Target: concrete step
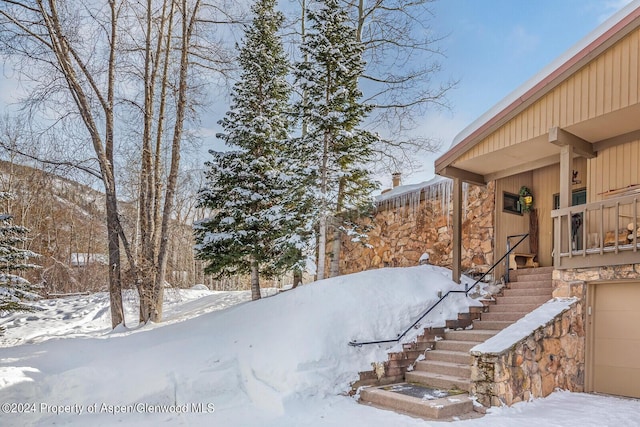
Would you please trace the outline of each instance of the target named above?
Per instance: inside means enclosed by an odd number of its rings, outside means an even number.
[[[554,269],[554,267],[540,267],[538,268],[519,268],[516,270],[510,270],[512,281],[514,278],[519,278],[524,276],[541,275],[545,275],[552,276]]]
[[[463,352],[444,350],[433,350],[425,353],[425,360],[440,361],[452,363],[465,364],[470,364],[471,360],[471,355],[467,352]]]
[[[484,311],[482,306],[470,306],[469,309],[469,313],[472,314],[478,314],[483,312]]]
[[[496,297],[496,306],[508,304],[542,304],[552,299],[547,295],[541,295],[539,296],[528,296],[524,297],[518,296],[506,296]],[[494,310],[492,306],[489,310],[490,311]]]
[[[546,280],[544,281],[518,281],[509,283],[507,289],[552,289],[552,280]]]
[[[541,305],[536,303],[523,303],[521,304],[498,304],[491,306],[489,311],[490,313],[505,312],[525,312],[527,313],[532,311]]]
[[[459,377],[423,371],[413,371],[405,373],[405,381],[444,390],[459,390],[468,392],[470,388],[470,377]]]
[[[521,288],[519,289],[503,289],[503,295],[501,296],[508,297],[517,297],[540,296],[547,296],[551,299],[552,293],[551,288]]]
[[[462,319],[446,320],[445,323],[446,328],[451,329],[464,329],[468,327],[472,324],[473,319],[469,318],[470,319]]]
[[[482,315],[481,321],[507,321],[514,322],[520,319],[525,316],[528,312],[489,312]]]
[[[552,274],[527,274],[529,275],[524,275],[518,276],[517,280],[512,280],[511,282],[513,283],[524,282],[552,282]]]
[[[492,306],[496,304],[496,301],[493,299],[482,299],[480,300],[483,305],[483,307],[486,311],[487,308]]]
[[[435,349],[439,350],[443,350],[463,352],[467,352],[476,345],[483,341],[469,341],[453,340],[445,339],[436,343],[436,347]]]
[[[471,373],[471,367],[469,363],[464,364],[430,360],[423,360],[415,363],[414,371],[424,371],[436,374],[446,375],[455,377],[464,378],[470,377]]]
[[[509,321],[487,320],[482,320],[480,321],[474,321],[474,328],[479,329],[483,329],[494,330],[499,331],[514,323],[514,321]]]
[[[499,331],[491,330],[480,330],[474,327],[474,329],[467,330],[461,331],[449,331],[445,332],[445,340],[436,342],[436,349],[440,348],[447,340],[474,342],[474,345],[485,341],[495,335]]]
[[[360,392],[360,403],[386,409],[426,418],[442,420],[460,416],[473,411],[473,401],[469,397],[467,393],[453,394],[445,397],[433,399],[428,399],[419,395],[410,395],[395,391],[394,388],[398,390],[404,387],[413,386],[405,384],[396,384],[391,386],[363,388]],[[427,388],[425,394],[430,394]]]
[[[483,314],[481,319],[475,322],[484,321],[493,321],[497,320],[500,321],[504,321],[515,322],[515,321],[523,318],[527,313],[520,313],[516,311],[511,312],[485,313]],[[476,328],[478,326],[476,322]]]

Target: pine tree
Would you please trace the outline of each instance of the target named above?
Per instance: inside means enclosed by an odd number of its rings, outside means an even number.
[[[319,280],[325,277],[325,257],[329,225],[334,229],[334,243],[339,239],[339,232],[343,225],[338,216],[347,209],[355,209],[370,203],[370,194],[376,187],[366,163],[372,159],[372,148],[378,137],[359,127],[372,107],[360,102],[362,94],[358,87],[358,81],[364,70],[363,47],[350,24],[345,11],[339,7],[337,0],[313,2],[307,12],[311,25],[301,47],[303,61],[297,64],[294,73],[303,96],[296,109],[306,131],[301,140],[302,152],[307,153],[309,162],[315,164],[316,203],[318,222],[318,246],[317,275]],[[333,248],[334,266],[331,274],[336,276],[339,251],[339,244]]]
[[[260,299],[259,276],[270,277],[293,266],[301,260],[302,231],[305,223],[303,193],[295,162],[287,159],[290,123],[287,113],[291,88],[286,79],[289,68],[278,32],[284,16],[275,10],[275,0],[258,0],[252,8],[254,18],[251,26],[246,30],[244,42],[239,55],[239,61],[242,71],[240,79],[233,89],[231,108],[220,123],[226,132],[218,135],[234,151],[212,152],[213,160],[207,163],[208,187],[199,194],[199,204],[212,212],[210,217],[198,223],[195,230],[198,258],[209,261],[205,271],[219,276],[250,272],[252,280],[252,299]]]
[[[14,273],[30,269],[39,267],[27,261],[31,258],[38,257],[36,253],[23,248],[28,232],[27,228],[12,224],[13,217],[9,214],[0,214],[0,313],[16,311],[33,311],[34,307],[27,302],[39,299],[37,287],[24,278]],[[0,192],[0,200],[5,200],[13,198],[12,193]]]

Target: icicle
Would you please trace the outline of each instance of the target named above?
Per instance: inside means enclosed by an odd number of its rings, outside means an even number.
[[[439,215],[447,216],[447,227],[450,227],[453,213],[452,205],[453,187],[453,181],[450,179],[441,179],[426,186],[408,190],[393,197],[389,197],[377,202],[376,205],[378,209],[394,210],[396,215],[417,217],[422,197],[426,203],[434,203],[434,206],[439,200],[440,211]],[[468,214],[468,207],[469,183],[463,183],[462,188],[463,219]]]

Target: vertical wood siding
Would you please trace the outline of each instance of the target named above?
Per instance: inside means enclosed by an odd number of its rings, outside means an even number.
[[[627,187],[633,185],[640,184],[640,141],[636,140],[631,142],[612,147],[599,152],[598,156],[588,161],[589,172],[588,173],[589,179],[588,186],[590,190],[588,193],[588,201],[593,202],[601,200],[606,197],[607,192]]]
[[[532,171],[504,178],[496,181],[496,190],[495,194],[496,200],[496,219],[495,226],[496,230],[495,251],[495,259],[498,259],[506,253],[506,236],[525,233],[529,232],[529,218],[528,214],[519,215],[507,212],[503,212],[503,192],[518,194],[519,190],[523,185],[531,188],[532,184]],[[516,251],[528,253],[530,249],[528,240],[525,240]],[[498,278],[505,274],[505,269],[503,264],[496,269],[495,277]],[[512,239],[512,244],[516,243],[519,239]]]
[[[465,161],[546,134],[551,127],[558,126],[562,128],[626,107],[637,104],[640,98],[640,28],[628,35],[559,85],[535,103],[519,114],[460,157],[458,161]]]

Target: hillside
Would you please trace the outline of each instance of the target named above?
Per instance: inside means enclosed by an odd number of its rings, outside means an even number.
[[[107,290],[106,276],[107,242],[105,221],[104,194],[92,187],[62,176],[31,167],[0,160],[0,190],[14,193],[16,198],[0,208],[0,212],[10,212],[14,217],[14,223],[29,228],[29,249],[43,256],[35,262],[43,267],[40,271],[30,272],[29,281],[44,283],[44,294],[54,294],[76,292],[93,292]],[[172,221],[170,233],[170,255],[168,263],[167,280],[171,285],[181,287],[190,286],[194,283],[204,283],[213,288],[220,284],[204,277],[202,266],[193,258],[193,239],[191,225],[182,218],[182,222]],[[127,234],[133,239],[135,224],[135,204],[121,201],[122,219]],[[227,289],[236,289],[241,280],[231,279],[221,284]],[[128,264],[123,259],[123,266]]]
[[[44,293],[57,293],[95,291],[105,289],[105,267],[99,264],[91,265],[78,265],[78,261],[88,257],[95,258],[94,254],[106,255],[106,230],[104,222],[104,196],[93,188],[63,177],[30,167],[4,161],[0,161],[0,190],[14,193],[16,198],[1,209],[12,214],[15,223],[29,228],[29,249],[41,255],[35,262],[43,267],[40,271],[31,272],[28,279],[33,282],[44,282]]]
[[[104,194],[92,187],[62,176],[27,166],[0,160],[0,190],[15,193],[17,197],[6,206],[0,207],[0,213],[7,211],[14,215],[14,223],[30,228],[29,249],[43,256],[36,262],[44,268],[29,275],[29,280],[33,282],[43,281],[45,294],[104,291],[107,287],[106,281],[107,271],[103,261],[107,259],[107,248],[104,201]],[[204,275],[204,264],[194,259],[193,248],[194,242],[189,210],[195,206],[195,189],[189,187],[190,180],[186,177],[186,188],[181,191],[176,205],[183,210],[170,225],[169,240],[169,255],[166,280],[173,287],[189,287],[196,283],[204,284],[212,290],[238,290],[249,289],[249,277],[239,276],[217,279]],[[134,203],[121,201],[122,219],[127,234],[133,239],[135,225],[136,207]],[[263,283],[264,286],[280,286],[291,280],[277,280]],[[131,286],[125,278],[125,287]]]

